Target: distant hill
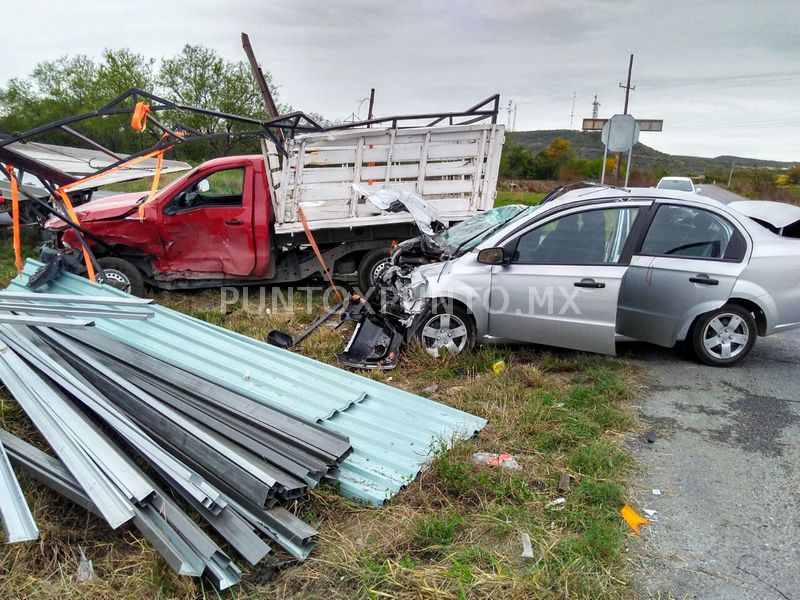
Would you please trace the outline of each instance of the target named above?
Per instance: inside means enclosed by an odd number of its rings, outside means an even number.
[[[634,148],[632,165],[650,170],[660,167],[667,169],[670,174],[695,176],[712,169],[716,170],[729,168],[734,161],[738,164],[778,170],[790,168],[798,163],[774,161],[732,156],[720,156],[713,158],[690,156],[672,155],[661,152],[638,142]],[[509,140],[523,145],[537,153],[547,146],[555,139],[559,137],[570,141],[577,155],[582,158],[601,158],[603,154],[603,147],[600,137],[600,132],[587,132],[560,129],[554,130],[521,131],[509,133]]]

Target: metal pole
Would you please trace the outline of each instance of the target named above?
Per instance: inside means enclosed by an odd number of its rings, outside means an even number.
[[[241,36],[242,45],[249,62],[251,70],[260,92],[267,112],[268,118],[273,119],[279,116],[277,108],[265,77],[258,63],[250,42],[249,37],[246,33],[242,33]],[[277,134],[281,142],[285,141],[284,131],[278,128]]]
[[[371,88],[369,99],[368,112],[368,120],[372,120],[374,118],[373,107],[374,109],[375,92],[375,88]]]
[[[628,158],[626,168],[626,173],[625,178],[624,187],[628,187],[629,176],[630,170],[632,153],[632,149],[633,145],[631,145],[630,149],[629,147]]]
[[[607,155],[608,151],[607,145],[604,145],[604,151],[602,168],[601,179],[600,183],[603,185],[606,172]]]
[[[624,108],[624,114],[628,114],[629,93],[631,89],[631,78],[633,61],[634,55],[631,53],[630,57],[628,73],[627,78],[627,83],[625,87],[626,90]]]
[[[735,166],[735,161],[734,161],[731,168],[727,185],[728,188],[730,188],[732,181],[732,177]]]

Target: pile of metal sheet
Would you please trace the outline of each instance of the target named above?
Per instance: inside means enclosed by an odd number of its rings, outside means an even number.
[[[272,551],[265,537],[299,560],[308,556],[318,532],[281,506],[328,479],[345,495],[378,506],[414,479],[435,449],[472,435],[486,424],[478,417],[229,331],[65,272],[49,283],[46,291],[32,292],[24,283],[40,264],[31,260],[0,298],[0,378],[59,458],[55,458],[0,429],[0,513],[10,541],[36,538],[37,530],[8,462],[107,521],[113,529],[131,521],[179,574],[208,576],[222,589],[238,582],[242,573],[221,547],[174,502],[173,495],[197,513],[242,558],[254,566]]]
[[[428,461],[434,448],[449,447],[458,439],[471,437],[485,426],[486,421],[476,416],[338,368],[233,332],[158,305],[153,305],[154,318],[136,323],[117,319],[96,318],[94,330],[152,357],[191,373],[265,406],[279,409],[319,424],[327,431],[339,432],[349,438],[354,451],[342,463],[336,481],[342,494],[365,503],[380,505],[413,480]],[[119,290],[93,283],[84,278],[65,273],[51,283],[47,291],[53,293],[111,298],[131,298]],[[6,293],[31,294],[25,283],[42,263],[29,260],[22,274],[11,283]]]
[[[143,303],[135,299],[79,298],[62,295],[36,295],[36,302],[6,294],[0,300],[0,310],[14,301],[14,314],[32,320],[0,325],[0,378],[60,460],[46,454],[8,433],[0,430],[0,512],[9,542],[36,539],[38,532],[9,464],[9,460],[38,480],[103,518],[113,529],[131,521],[179,574],[198,576],[205,572],[222,590],[240,581],[241,571],[225,553],[158,485],[156,478],[208,523],[225,542],[252,566],[272,552],[263,535],[297,559],[304,559],[315,545],[317,532],[278,504],[297,498],[326,478],[336,477],[341,460],[352,451],[347,437],[279,409],[267,407],[185,371],[152,358],[100,334],[78,329],[35,326],[35,308],[46,305],[71,322],[73,314],[117,319],[116,311],[128,318],[119,305]]]

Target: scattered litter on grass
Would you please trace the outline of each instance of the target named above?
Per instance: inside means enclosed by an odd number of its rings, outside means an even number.
[[[530,535],[526,532],[520,532],[523,549],[521,556],[524,558],[528,558],[531,559],[535,558],[531,542]]]
[[[87,558],[82,547],[78,547],[81,557],[79,563],[78,569],[75,576],[75,581],[78,583],[83,583],[91,580],[96,576],[93,567],[93,562]]]
[[[506,364],[504,360],[500,359],[495,361],[491,364],[491,368],[494,374],[499,374],[503,372],[506,368]]]
[[[520,465],[513,455],[505,453],[503,454],[499,454],[481,452],[472,454],[473,461],[477,464],[485,464],[491,466],[498,466],[502,468],[516,470],[521,469]]]
[[[649,518],[653,518],[657,515],[657,511],[656,510],[648,509],[643,509],[643,511]]]
[[[566,499],[564,497],[560,497],[545,505],[545,508],[552,508],[565,503]]]
[[[641,535],[639,531],[639,525],[649,524],[649,520],[641,516],[632,508],[626,503],[620,510],[621,516],[633,531],[637,535]]]
[[[655,489],[652,489],[652,495],[658,496],[661,495],[661,490],[657,488],[653,488]]]
[[[569,473],[564,470],[560,475],[559,483],[557,488],[558,492],[563,493],[569,489],[571,481],[571,477]]]

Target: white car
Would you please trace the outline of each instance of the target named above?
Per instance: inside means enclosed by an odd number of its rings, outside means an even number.
[[[696,193],[700,192],[701,188],[695,186],[691,178],[687,177],[662,177],[656,186],[657,189],[673,190],[678,191]]]

